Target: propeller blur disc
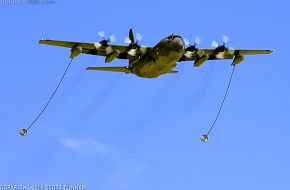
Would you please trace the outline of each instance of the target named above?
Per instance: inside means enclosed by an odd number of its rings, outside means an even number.
[[[195,44],[199,45],[202,41],[202,39],[200,37],[196,36],[195,39]]]
[[[104,38],[105,36],[105,32],[103,31],[99,31],[98,34],[101,38]]]
[[[131,39],[130,41],[129,37],[126,37],[124,41],[124,43],[129,44],[131,43]]]
[[[188,39],[186,38],[183,39],[185,46],[188,46],[190,43]]]
[[[137,33],[136,36],[137,41],[141,41],[143,37],[141,34]]]
[[[224,43],[228,43],[229,41],[229,37],[225,35],[222,35],[222,39]]]
[[[213,40],[211,45],[213,45],[211,46],[217,48],[219,45],[217,41]]]
[[[109,39],[109,41],[114,43],[115,41],[116,43],[116,38],[114,34],[112,34]]]

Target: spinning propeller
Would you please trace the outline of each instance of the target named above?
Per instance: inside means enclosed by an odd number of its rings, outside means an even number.
[[[225,46],[229,41],[229,37],[225,35],[222,35],[222,39],[223,43],[222,45],[218,45],[220,44],[215,40],[213,40],[211,45],[213,45],[211,46],[217,48],[218,47],[223,47],[221,46],[225,47]]]
[[[189,58],[191,58],[192,54],[197,51],[198,51],[198,48],[195,47],[200,44],[202,41],[202,39],[200,37],[196,36],[194,42],[194,44],[190,44],[189,40],[185,38],[184,40],[183,38],[186,47],[187,45],[188,47],[187,46],[185,50],[185,54],[184,55]]]
[[[192,48],[194,47],[194,48],[202,42],[202,39],[200,37],[196,36],[194,42],[194,44],[191,44],[188,39],[184,38],[186,39],[183,39],[186,46],[189,46],[185,49]]]
[[[222,38],[223,44],[221,45],[215,40],[212,41],[211,46],[215,48],[214,52],[217,58],[223,59],[224,58],[224,54],[226,51],[230,53],[231,54],[233,54],[235,52],[234,48],[230,48],[225,45],[229,42],[229,37],[225,35],[222,35]]]
[[[106,47],[107,47],[109,42],[114,42],[112,43],[116,42],[116,38],[114,34],[113,34],[108,38],[105,37],[105,32],[103,31],[99,31],[98,34],[102,40],[100,42],[96,43],[95,44],[96,49],[98,49],[103,46]]]
[[[140,51],[142,51],[141,46],[140,47],[139,43],[142,39],[143,38],[141,34],[137,33],[136,36],[136,42],[135,42],[133,30],[131,28],[129,31],[129,37],[126,37],[124,41],[127,45],[128,43],[128,48],[127,53],[132,56],[136,56],[139,52]]]
[[[98,34],[104,41],[109,42],[116,42],[116,38],[114,34],[112,34],[107,40],[105,37],[105,32],[103,31],[99,31]]]
[[[129,37],[126,37],[124,41],[126,44],[131,44],[135,43],[134,40],[133,30],[131,35],[131,28],[129,32]],[[141,34],[137,33],[136,36],[136,44],[142,40],[143,36]]]

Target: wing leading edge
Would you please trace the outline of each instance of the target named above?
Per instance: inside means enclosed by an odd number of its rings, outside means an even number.
[[[114,58],[123,59],[128,59],[129,55],[128,52],[132,49],[128,46],[120,45],[107,44],[107,42],[103,41],[95,43],[77,42],[66,41],[50,40],[40,40],[39,43],[42,44],[57,46],[62,47],[71,48],[73,53],[74,48],[77,48],[80,52],[78,53],[80,53],[103,56],[108,56],[114,53],[117,54],[115,53],[119,54]],[[148,52],[148,50],[152,48],[150,47],[140,47],[140,51],[137,52],[135,56],[140,56]]]
[[[234,50],[223,47],[225,46],[220,46],[218,50],[218,48],[214,49],[201,49],[185,50],[184,54],[179,61],[179,62],[184,61],[195,61],[194,66],[198,67],[206,61],[209,60],[216,60],[233,59],[233,64],[238,64],[242,61],[244,60],[244,55],[250,55],[265,54],[269,54],[273,52],[273,50]]]

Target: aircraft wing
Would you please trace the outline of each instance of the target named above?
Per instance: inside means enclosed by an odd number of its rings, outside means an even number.
[[[103,56],[107,56],[112,53],[114,52],[118,52],[118,54],[116,58],[123,59],[128,59],[130,52],[130,51],[134,51],[130,46],[107,44],[103,44],[100,42],[95,43],[77,42],[66,41],[50,40],[40,40],[39,43],[42,44],[57,46],[69,48],[81,47],[81,53],[95,55]],[[148,52],[151,47],[141,47],[136,51],[134,52],[134,56],[141,56]]]
[[[230,59],[234,59],[236,55],[244,56],[245,55],[267,54],[269,54],[273,52],[273,50],[235,50],[227,49],[227,48],[222,51],[217,51],[217,49],[196,49],[192,51],[185,51],[185,52],[183,56],[179,61],[188,61],[197,60],[203,56],[208,56],[208,59],[206,60],[217,60]]]
[[[264,54],[269,54],[273,52],[273,50],[235,50],[235,52],[239,52],[239,54],[244,55],[249,55]]]

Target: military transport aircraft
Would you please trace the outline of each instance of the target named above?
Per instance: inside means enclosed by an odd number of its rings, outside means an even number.
[[[209,49],[196,48],[197,42],[193,45],[189,45],[188,40],[184,39],[179,35],[173,34],[166,37],[153,47],[148,47],[140,46],[137,41],[135,41],[132,29],[129,29],[129,37],[126,38],[127,46],[123,45],[115,45],[108,43],[115,40],[113,35],[109,40],[104,38],[104,32],[99,32],[99,35],[104,39],[96,43],[73,42],[49,40],[40,40],[39,43],[44,44],[71,48],[71,53],[70,57],[73,59],[81,53],[94,55],[105,56],[105,62],[108,63],[117,58],[120,59],[129,59],[129,65],[121,67],[88,67],[87,70],[111,71],[116,72],[131,73],[144,78],[156,78],[163,74],[172,73],[178,73],[173,69],[177,64],[177,62],[186,61],[194,61],[194,66],[198,67],[208,60],[216,60],[233,59],[232,65],[236,65],[244,60],[244,55],[263,54],[267,54],[272,53],[272,50],[245,50],[231,49],[226,46],[228,39],[225,35],[223,38],[224,43],[220,46],[215,40],[211,45],[215,48]],[[136,39],[141,38],[139,34]],[[200,41],[198,38],[196,41]]]

